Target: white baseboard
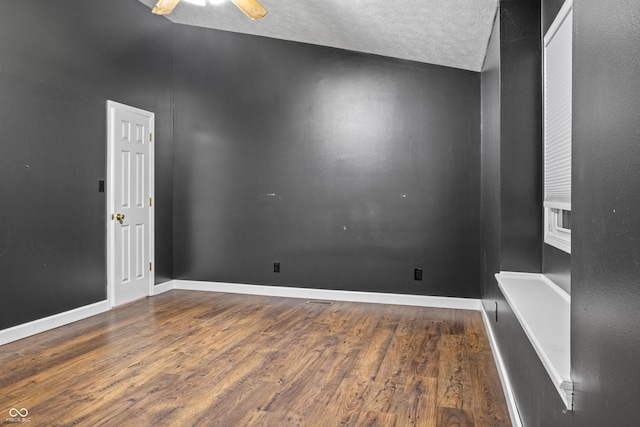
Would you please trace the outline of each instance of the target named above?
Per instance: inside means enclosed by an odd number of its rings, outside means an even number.
[[[252,295],[271,296],[294,298],[327,300],[351,302],[376,303],[441,308],[472,310],[477,311],[481,309],[481,303],[479,299],[399,294],[319,289],[255,285],[215,282],[195,281],[185,280],[173,280],[174,289],[246,294]]]
[[[481,310],[481,300],[470,298],[463,298],[368,292],[270,286],[183,280],[172,280],[153,287],[153,295],[158,295],[173,289],[245,294],[254,295],[353,302],[388,304],[440,308],[472,310],[476,311]],[[21,339],[105,312],[110,310],[110,303],[106,300],[9,328],[0,331],[0,345]]]
[[[498,346],[491,324],[484,306],[481,303],[481,311],[483,320],[490,344],[492,352],[498,371],[511,419],[512,425],[515,427],[522,427],[522,423],[515,399],[513,390],[508,373]]]
[[[68,311],[30,322],[2,330],[0,330],[0,345],[15,341],[43,332],[71,323],[102,313],[110,310],[109,302],[107,300],[81,307]]]
[[[162,293],[167,292],[174,289],[174,280],[169,280],[169,281],[159,284],[155,285],[153,288],[153,292],[152,296],[158,295]]]

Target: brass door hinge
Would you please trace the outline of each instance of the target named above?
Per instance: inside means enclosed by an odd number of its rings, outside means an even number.
[[[152,264],[150,261],[149,266],[149,271],[152,271]]]
[[[149,133],[149,142],[152,142],[153,138],[153,134],[151,133]]]
[[[149,206],[152,206],[152,199],[150,196],[149,201]]]

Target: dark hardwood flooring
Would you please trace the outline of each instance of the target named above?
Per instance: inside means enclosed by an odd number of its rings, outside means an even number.
[[[511,426],[504,396],[481,319],[478,312],[388,305],[337,302],[330,306],[294,299],[174,290],[156,297],[143,299],[100,315],[0,347],[0,423],[9,417],[10,408],[27,408],[31,426],[344,426]]]

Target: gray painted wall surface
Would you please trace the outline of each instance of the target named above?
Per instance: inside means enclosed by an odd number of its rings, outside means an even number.
[[[564,405],[530,342],[497,285],[494,274],[501,270],[539,272],[541,267],[542,241],[541,215],[542,211],[541,190],[541,88],[540,73],[540,10],[521,2],[502,2],[500,9],[500,21],[495,22],[482,74],[482,164],[483,290],[482,301],[493,329],[514,390],[516,401],[525,426],[560,426],[569,416],[563,413]],[[526,138],[518,137],[519,133],[528,129],[533,134]],[[518,226],[527,231],[518,232]]]
[[[635,408],[640,389],[637,356],[640,352],[640,333],[637,326],[640,322],[640,278],[638,237],[640,233],[638,186],[640,179],[640,135],[637,118],[640,108],[640,42],[636,17],[640,16],[640,4],[622,1],[606,2],[583,0],[574,3],[573,135],[573,248],[571,257],[557,254],[544,261],[547,274],[557,269],[565,276],[567,265],[571,263],[572,321],[572,377],[575,387],[574,412],[564,413],[560,399],[513,315],[491,283],[486,282],[489,272],[484,270],[483,304],[492,314],[494,299],[499,302],[498,321],[494,325],[503,357],[510,373],[524,426],[595,427],[606,425],[640,425],[640,416]],[[491,99],[483,99],[483,179],[492,177],[500,166],[496,156],[484,157],[485,149],[494,151],[498,141],[486,125],[494,117],[499,91],[495,89],[498,46],[491,44],[482,77],[482,89]],[[495,258],[495,235],[483,235],[484,257]],[[496,205],[490,193],[483,191],[482,201]],[[543,26],[548,27],[552,18],[545,12]],[[562,5],[557,2],[549,2],[556,13]],[[487,217],[483,211],[483,231]],[[484,266],[495,267],[495,261]],[[511,19],[518,14],[512,9]],[[510,7],[504,1],[501,8]]]
[[[556,284],[570,294],[571,292],[571,255],[561,250],[549,245],[545,244],[543,248],[543,273]]]
[[[0,329],[34,320],[102,300],[106,297],[105,193],[98,193],[98,180],[106,178],[106,100],[110,99],[153,111],[156,115],[156,279],[162,281],[172,277],[172,130],[171,85],[172,73],[171,26],[167,20],[151,16],[145,6],[134,1],[121,0],[106,2],[91,0],[65,1],[63,14],[58,1],[3,1],[0,16],[0,126],[2,130],[0,149],[0,278]]]
[[[501,231],[500,166],[500,125],[501,121],[500,94],[500,26],[498,15],[494,23],[481,76],[481,193],[482,261],[482,298],[486,300],[487,310],[493,312],[495,307],[490,307],[494,300],[504,302],[501,294],[495,283],[494,274],[500,271],[500,235]]]
[[[479,122],[480,74],[320,47],[190,27],[176,26],[175,161],[175,270],[177,279],[185,279],[449,296],[478,297],[480,270],[480,159]],[[423,268],[424,281],[413,281],[413,268]],[[272,273],[272,262],[281,262],[281,274]]]
[[[574,227],[572,255],[572,374],[575,384],[575,426],[640,425],[640,413],[636,408],[640,394],[640,365],[637,358],[640,353],[640,202],[640,62],[640,2],[621,0],[606,1],[581,0],[574,2],[573,141],[573,215]]]
[[[540,10],[533,2],[501,2],[499,17],[494,26],[482,74],[482,215],[483,299],[502,298],[493,275],[500,271],[541,272],[542,256],[542,222],[541,130],[540,19]],[[493,301],[487,301],[488,306],[493,313]]]
[[[533,1],[502,1],[500,8],[501,23],[500,104],[500,154],[501,242],[500,267],[502,271],[542,272],[542,220],[541,216],[542,196],[542,119],[540,29],[540,4]]]
[[[544,35],[550,27],[565,1],[566,0],[541,0],[542,12],[542,34]]]

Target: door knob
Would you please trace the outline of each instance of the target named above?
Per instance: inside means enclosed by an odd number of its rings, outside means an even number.
[[[125,215],[123,214],[118,213],[117,215],[116,213],[116,220],[121,221],[125,219]]]

